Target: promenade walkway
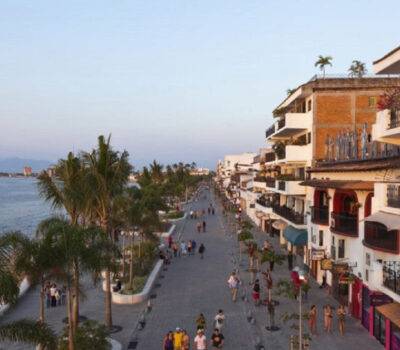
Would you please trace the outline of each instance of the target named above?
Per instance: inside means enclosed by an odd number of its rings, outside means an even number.
[[[281,329],[276,332],[268,332],[265,328],[268,318],[265,306],[256,307],[251,303],[249,280],[249,274],[246,270],[247,266],[247,257],[243,256],[242,264],[238,264],[238,247],[234,231],[233,218],[229,217],[228,222],[221,214],[219,206],[213,203],[218,209],[215,216],[206,215],[207,232],[198,234],[196,230],[196,220],[187,219],[178,223],[175,239],[179,236],[184,240],[195,239],[198,245],[203,242],[207,248],[203,261],[198,254],[174,259],[167,271],[163,271],[153,292],[152,311],[145,315],[146,324],[143,330],[136,330],[136,324],[146,305],[128,306],[113,305],[114,323],[123,327],[122,331],[111,336],[121,342],[124,349],[153,350],[161,350],[162,339],[166,332],[173,330],[178,326],[187,330],[193,343],[195,332],[195,321],[199,313],[203,313],[207,321],[207,337],[211,335],[213,318],[219,309],[223,309],[226,316],[226,322],[223,332],[226,340],[224,350],[239,350],[256,349],[257,343],[265,349],[289,349],[289,336],[295,332],[289,325],[281,322],[280,317],[285,311],[294,312],[298,311],[298,302],[281,297],[273,297],[281,302],[276,311],[276,322]],[[338,333],[335,321],[333,335],[326,335],[322,330],[322,305],[327,304],[336,305],[335,300],[313,285],[304,308],[308,310],[311,304],[318,305],[319,316],[318,325],[320,334],[312,340],[311,349],[340,350],[359,348],[366,350],[384,349],[355,319],[347,317],[345,336],[341,337]],[[87,281],[85,288],[87,299],[81,304],[81,313],[91,319],[103,320],[103,294],[99,287],[94,287]],[[36,318],[38,306],[37,290],[33,289],[3,318],[2,322],[27,317]],[[240,270],[240,276],[243,282],[241,294],[246,291],[249,301],[243,301],[240,297],[235,304],[231,300],[226,281],[230,272],[238,266]],[[65,314],[64,306],[46,310],[48,322],[58,331],[62,326],[61,320]],[[274,268],[273,277],[275,282],[280,278],[290,278],[286,263]],[[208,193],[206,198],[190,204],[187,210],[191,207],[195,210],[206,209],[212,199]],[[277,239],[271,239],[255,228],[254,232],[260,245],[266,238],[279,249]],[[0,342],[0,349],[34,349],[25,345],[5,344]],[[248,322],[249,311],[254,318],[254,322]]]

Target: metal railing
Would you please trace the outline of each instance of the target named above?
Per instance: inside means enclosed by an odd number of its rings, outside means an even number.
[[[286,189],[286,182],[281,180],[281,181],[278,182],[278,190],[283,191],[287,190]]]
[[[265,162],[271,162],[275,160],[275,153],[271,152],[267,153],[265,155]]]
[[[257,203],[262,206],[269,208],[271,207],[271,200],[264,198],[260,197],[262,198],[257,199],[256,202]]]
[[[400,197],[399,195],[400,185],[388,185],[387,188],[387,205],[390,207],[396,208],[400,208]]]
[[[399,249],[398,248],[398,231],[396,230],[388,231],[384,225],[376,222],[372,222],[366,221],[364,229],[364,239],[363,244],[373,249],[380,250],[397,254]]]
[[[278,130],[284,127],[285,125],[285,118],[281,118],[283,119],[278,120]]]
[[[400,126],[400,110],[395,109],[391,109],[393,110],[390,110],[390,116],[389,129],[396,128]]]
[[[329,223],[329,208],[327,207],[320,207],[312,206],[310,207],[311,211],[311,221],[314,223],[326,225],[330,224]]]
[[[275,188],[275,179],[273,178],[266,178],[266,186],[271,188]]]
[[[285,206],[282,206],[274,204],[272,207],[274,212],[279,215],[296,224],[304,224],[305,222],[304,215],[296,212],[292,209]]]
[[[382,270],[383,284],[385,287],[389,289],[398,294],[400,294],[400,262],[394,261],[386,261],[388,262],[383,262]]]
[[[331,216],[332,219],[331,224],[331,230],[337,233],[348,236],[354,237],[358,237],[358,217],[355,215],[353,215],[345,213],[332,213]]]
[[[267,138],[273,134],[275,133],[275,125],[273,124],[272,126],[267,129],[265,133],[266,137]]]

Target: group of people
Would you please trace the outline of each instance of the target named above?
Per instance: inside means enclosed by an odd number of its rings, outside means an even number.
[[[57,287],[56,283],[52,283],[49,281],[45,284],[44,291],[44,292],[46,296],[46,304],[47,308],[59,306],[67,304],[66,303],[66,295],[67,291],[66,286],[62,286],[61,288]]]
[[[225,316],[222,309],[220,309],[214,318],[214,327],[209,343],[206,334],[206,320],[204,314],[202,313],[196,318],[196,334],[193,340],[193,350],[207,350],[210,343],[211,349],[222,349],[224,344],[224,337],[222,333],[222,328],[225,323]],[[187,330],[177,327],[175,331],[169,331],[165,336],[163,340],[163,350],[190,350],[191,342]]]
[[[323,308],[324,324],[324,328],[325,332],[332,333],[334,312],[334,308],[330,305],[325,305]],[[317,315],[318,313],[316,305],[312,305],[309,312],[309,320],[308,318],[310,333],[316,335],[317,333]],[[336,312],[338,323],[338,327],[340,335],[344,335],[345,325],[345,319],[346,313],[344,305],[341,304],[337,309]]]

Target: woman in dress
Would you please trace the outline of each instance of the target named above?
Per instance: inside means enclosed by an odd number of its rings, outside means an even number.
[[[312,305],[310,309],[309,316],[309,326],[310,332],[311,334],[315,334],[317,333],[316,328],[317,310],[316,305]]]

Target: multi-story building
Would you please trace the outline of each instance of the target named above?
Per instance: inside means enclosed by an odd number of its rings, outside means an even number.
[[[315,168],[316,164],[323,164],[326,159],[342,159],[346,161],[362,156],[360,147],[363,137],[370,139],[371,127],[376,117],[378,99],[386,91],[400,84],[400,79],[383,77],[347,78],[322,78],[317,76],[300,86],[274,110],[275,123],[266,131],[267,142],[272,145],[276,158],[266,163],[275,181],[275,188],[271,188],[274,194],[271,198],[273,212],[278,219],[272,226],[280,229],[281,244],[286,245],[288,249],[301,256],[311,265],[313,273],[320,282],[327,275],[321,269],[319,260],[331,253],[331,236],[329,209],[327,209],[329,198],[333,197],[331,191],[320,191],[308,190],[304,183],[310,168]],[[306,233],[316,232],[319,234],[317,248],[315,244],[315,235]],[[327,279],[330,284],[333,278],[328,274]],[[369,152],[376,152],[372,148]],[[335,148],[340,142],[341,146]]]

